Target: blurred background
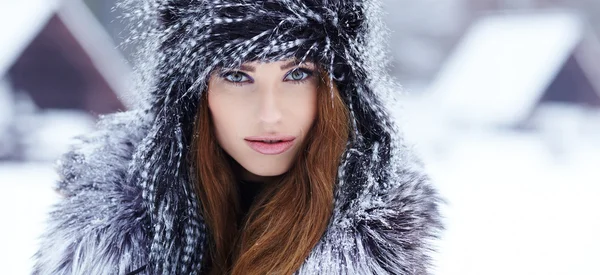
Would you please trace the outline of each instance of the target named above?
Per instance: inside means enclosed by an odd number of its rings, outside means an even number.
[[[447,203],[443,209],[447,229],[437,247],[435,274],[600,274],[600,212],[600,39],[600,0],[384,0],[387,23],[392,32],[390,39],[391,72],[405,88],[395,114],[401,121],[407,138],[423,158],[427,169]],[[127,37],[117,11],[111,12],[115,0],[3,0],[0,4],[0,219],[0,252],[3,274],[29,274],[31,261],[50,206],[57,198],[52,189],[57,178],[53,169],[55,160],[67,149],[74,136],[91,131],[99,115],[127,109],[132,106],[127,91],[131,73],[131,49],[117,46]]]

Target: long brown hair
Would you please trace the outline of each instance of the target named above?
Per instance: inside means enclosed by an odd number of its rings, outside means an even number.
[[[317,100],[317,114],[312,127],[308,132],[292,166],[275,184],[265,185],[252,204],[244,221],[238,222],[240,206],[236,180],[230,163],[231,159],[218,144],[214,131],[206,93],[202,95],[195,124],[195,133],[192,151],[196,182],[195,191],[201,201],[202,212],[210,234],[208,238],[209,243],[204,266],[210,266],[209,274],[292,274],[300,267],[324,233],[332,213],[334,189],[339,164],[349,136],[349,113],[334,83],[329,82],[325,72],[321,70],[318,75],[319,81]],[[330,88],[335,92],[331,97]]]

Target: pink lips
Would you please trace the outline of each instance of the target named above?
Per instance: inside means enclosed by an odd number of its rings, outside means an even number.
[[[291,136],[268,136],[264,137],[251,137],[244,139],[250,147],[256,151],[262,154],[269,155],[273,155],[280,154],[286,151],[291,148],[294,142],[295,137]],[[278,141],[277,142],[271,143],[264,142],[268,140]]]

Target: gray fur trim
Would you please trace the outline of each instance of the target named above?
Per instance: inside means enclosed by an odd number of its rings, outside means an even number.
[[[40,247],[35,256],[36,263],[32,274],[124,274],[134,267],[146,264],[148,247],[147,232],[148,221],[147,214],[141,203],[141,190],[139,186],[126,181],[128,164],[131,160],[134,145],[138,143],[144,131],[138,125],[141,118],[140,114],[132,112],[112,115],[102,118],[97,131],[85,137],[81,137],[76,145],[58,161],[58,171],[61,178],[56,189],[63,197],[50,214],[46,231],[42,237]]]

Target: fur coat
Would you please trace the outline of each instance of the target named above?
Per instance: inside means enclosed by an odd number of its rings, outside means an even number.
[[[207,76],[216,68],[233,68],[247,61],[271,61],[293,58],[302,61],[309,60],[327,68],[330,80],[335,82],[351,115],[351,128],[355,136],[349,140],[338,170],[333,213],[325,232],[296,274],[431,274],[432,241],[438,237],[442,226],[439,211],[440,199],[418,160],[404,142],[389,108],[400,88],[387,73],[386,29],[381,22],[381,7],[377,0],[122,0],[119,6],[131,24],[129,42],[138,48],[139,106],[130,110],[101,117],[95,131],[79,138],[77,144],[59,160],[57,189],[65,197],[50,211],[47,228],[35,257],[33,274],[198,274],[205,253],[206,227],[198,210],[200,203],[191,188],[190,168],[186,159],[198,102],[207,85]]]

